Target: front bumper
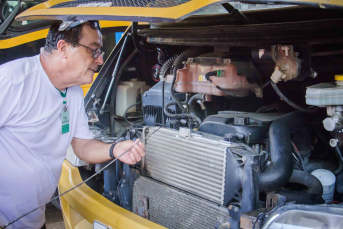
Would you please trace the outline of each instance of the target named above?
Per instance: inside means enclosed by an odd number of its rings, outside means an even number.
[[[83,228],[81,229],[93,228],[94,219],[113,229],[123,229],[134,228],[141,229],[152,228],[161,229],[165,228],[141,217],[116,205],[95,191],[85,184],[82,184],[81,186],[60,197],[63,216],[66,229],[72,229]],[[62,172],[59,184],[59,191],[62,193],[70,189],[83,181],[81,178],[78,168],[73,166],[67,161],[65,160],[62,166]]]

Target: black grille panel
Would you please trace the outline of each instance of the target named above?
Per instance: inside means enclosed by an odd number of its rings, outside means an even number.
[[[157,124],[162,124],[162,107],[148,105],[143,107],[143,111],[144,119],[147,124],[147,125],[151,125],[155,126]],[[176,120],[171,118],[166,115],[164,115],[165,123],[169,124],[171,120]],[[172,114],[176,114],[175,110],[169,109],[168,108],[168,112]]]
[[[62,8],[73,7],[77,7],[82,4],[87,4],[94,3],[92,4],[100,3],[98,4],[105,3],[112,3],[111,7],[142,7],[159,8],[163,8],[174,7],[185,3],[190,1],[192,0],[95,0],[91,1],[76,1],[66,2],[52,6],[51,8]]]

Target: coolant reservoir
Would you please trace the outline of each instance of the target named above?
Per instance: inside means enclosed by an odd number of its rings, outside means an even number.
[[[306,93],[306,103],[309,105],[322,106],[339,105],[343,105],[343,75],[336,75],[335,77],[336,83],[323,83],[309,87],[307,88]]]
[[[189,58],[186,65],[183,69],[179,69],[177,73],[177,77],[175,83],[175,91],[179,92],[196,93],[200,93],[212,95],[223,96],[228,94],[216,88],[215,84],[224,89],[229,89],[230,95],[235,96],[244,96],[248,95],[250,90],[255,90],[256,96],[261,97],[262,95],[260,88],[257,83],[249,83],[246,76],[242,74],[237,74],[237,67],[232,63],[231,59],[213,58]],[[210,82],[205,78],[205,74],[216,70],[222,70],[224,73],[224,75],[219,77],[211,77],[213,83]],[[169,75],[167,79],[168,82],[172,83],[172,76]]]
[[[142,81],[138,81],[138,79],[131,79],[131,81],[121,81],[118,86],[117,90],[116,101],[116,115],[119,116],[123,117],[125,111],[128,107],[133,105],[141,101],[141,98],[144,92],[148,90],[150,87],[145,84],[147,83]],[[136,106],[134,106],[128,110],[128,114],[130,112],[136,112]]]

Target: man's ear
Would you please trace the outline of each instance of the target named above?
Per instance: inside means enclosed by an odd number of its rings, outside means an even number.
[[[64,40],[59,40],[57,44],[57,53],[63,58],[67,58],[69,49],[70,48],[70,44],[68,43]]]

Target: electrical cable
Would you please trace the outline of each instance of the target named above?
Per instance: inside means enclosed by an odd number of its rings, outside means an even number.
[[[162,126],[161,126],[155,130],[150,134],[130,147],[129,149],[124,152],[101,169],[90,177],[89,178],[70,189],[52,199],[44,204],[43,204],[36,208],[26,213],[14,220],[7,224],[3,226],[0,226],[0,229],[4,229],[6,228],[20,219],[26,216],[40,208],[62,196],[67,193],[82,185],[101,173],[101,172],[112,164],[128,152],[141,142],[145,141],[147,139],[159,130]]]
[[[271,82],[271,84],[274,90],[287,104],[300,111],[310,113],[317,112],[320,110],[316,108],[315,109],[305,108],[301,107],[290,100],[281,92],[277,85],[273,82]]]
[[[220,75],[222,71],[220,70],[216,70],[218,71],[212,71],[205,74],[205,78],[210,82],[215,85],[216,88],[221,91],[227,94],[228,95],[233,95],[226,89],[224,89],[219,86],[212,81],[209,77],[212,76],[220,76]]]
[[[178,114],[172,114],[168,112],[167,108],[172,105],[177,105],[177,103],[176,102],[172,102],[168,104],[164,107],[164,112],[167,116],[172,118],[179,117],[183,118],[186,117],[192,118],[196,120],[199,124],[199,126],[202,122],[200,118],[194,115],[186,113]]]
[[[137,105],[142,103],[142,101],[139,102],[128,107],[124,112],[124,117],[125,121],[132,125],[133,123],[129,121],[128,121],[127,117],[127,113],[129,109]],[[139,116],[140,119],[142,116]]]

